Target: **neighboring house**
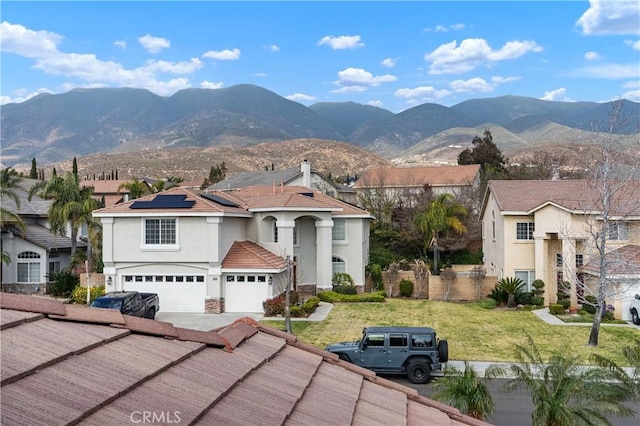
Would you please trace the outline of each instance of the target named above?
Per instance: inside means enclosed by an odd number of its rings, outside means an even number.
[[[39,181],[27,179],[21,179],[19,186],[14,191],[20,200],[20,208],[17,207],[13,200],[6,198],[2,200],[3,208],[21,217],[26,226],[25,233],[18,227],[13,226],[2,229],[1,240],[2,251],[9,254],[10,261],[8,265],[2,263],[0,268],[2,291],[26,293],[45,293],[50,276],[70,266],[71,240],[68,236],[55,235],[51,233],[48,221],[48,210],[52,202],[35,196],[28,200],[28,189]],[[85,248],[86,244],[79,240],[77,244],[77,248]],[[71,235],[69,228],[66,235]]]
[[[94,188],[94,197],[97,201],[101,201],[104,197],[105,207],[112,206],[119,203],[129,201],[129,190],[125,188],[118,189],[121,185],[132,181],[129,180],[85,180],[80,182],[82,187],[88,187],[90,186]]]
[[[452,166],[416,167],[369,169],[365,171],[353,186],[359,196],[377,196],[380,191],[384,191],[386,197],[395,200],[408,195],[415,195],[421,193],[426,185],[430,188],[435,196],[445,193],[459,196],[467,189],[477,189],[480,181],[480,165],[459,165]]]
[[[600,275],[597,252],[588,226],[601,227],[602,211],[597,202],[598,192],[588,187],[588,183],[584,180],[536,181],[500,180],[489,182],[481,210],[483,238],[484,265],[489,276],[522,278],[529,290],[534,279],[542,279],[545,284],[545,303],[553,303],[557,301],[558,284],[567,281],[571,283],[571,304],[575,307],[585,295],[585,285],[591,287],[593,279]],[[612,199],[612,208],[608,216],[612,221],[607,238],[607,256],[611,258],[617,254],[629,270],[611,264],[607,275],[613,280],[622,273],[627,276],[614,302],[620,306],[627,305],[636,293],[640,293],[640,282],[629,273],[634,270],[636,277],[640,276],[640,256],[634,255],[640,242],[640,183],[632,181]],[[630,320],[629,309],[616,309],[616,315]]]
[[[370,371],[342,360],[336,355],[297,340],[295,336],[244,318],[219,330],[206,332],[179,328],[167,323],[121,315],[118,311],[63,304],[59,301],[20,295],[5,295],[0,300],[2,371],[0,410],[3,424],[31,426],[157,424],[244,425],[448,425],[455,426],[488,424],[461,414],[458,410],[419,395],[416,390],[381,377]]]
[[[348,272],[358,287],[364,288],[366,266],[369,255],[369,213],[346,203],[307,188],[280,186],[276,187],[254,187],[222,192],[218,191],[206,192],[177,188],[95,211],[103,227],[103,261],[108,291],[125,289],[159,293],[162,312],[263,312],[263,301],[282,293],[290,275],[292,286],[304,294],[315,294],[316,290],[331,290],[333,273]]]
[[[354,190],[349,187],[340,185],[334,182],[323,174],[312,168],[309,162],[305,160],[301,163],[300,168],[291,168],[285,169],[250,172],[243,172],[235,174],[209,187],[212,190],[219,190],[223,191],[244,188],[251,186],[301,186],[319,191],[332,197],[351,203],[355,203],[356,197]]]

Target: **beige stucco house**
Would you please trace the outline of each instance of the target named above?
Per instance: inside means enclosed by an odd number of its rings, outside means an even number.
[[[159,293],[160,309],[166,312],[262,312],[262,301],[282,293],[290,275],[293,287],[307,294],[331,288],[333,273],[348,272],[358,286],[365,286],[365,268],[369,255],[369,222],[371,218],[368,212],[309,188],[280,185],[276,186],[243,188],[233,191],[197,191],[184,188],[173,189],[95,211],[103,226],[103,260],[107,291],[130,290]]]
[[[521,278],[530,290],[532,281],[539,278],[545,282],[545,304],[555,303],[557,299],[558,283],[571,282],[571,306],[578,305],[601,272],[594,266],[599,258],[592,233],[602,227],[602,209],[597,189],[590,188],[587,181],[581,180],[555,181],[535,181],[501,180],[489,182],[481,210],[484,262],[488,275]],[[640,242],[640,183],[630,181],[614,195],[608,216],[612,221],[607,235],[606,251],[612,258],[617,253],[634,253]],[[620,287],[607,298],[607,302],[616,305],[616,316],[626,319],[630,319],[628,306],[634,295],[640,292],[640,262],[640,257],[627,256],[625,262],[635,273],[627,271],[624,278],[620,277]],[[621,257],[618,263],[610,262],[606,273],[610,277],[617,279]]]

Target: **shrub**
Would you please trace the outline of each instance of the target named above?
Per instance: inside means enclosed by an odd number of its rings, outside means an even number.
[[[52,274],[49,278],[53,282],[47,286],[47,293],[53,296],[60,297],[69,297],[74,290],[79,284],[79,276],[67,270],[60,271],[62,272]]]
[[[382,294],[378,293],[362,293],[353,295],[341,294],[331,291],[324,291],[317,294],[320,301],[331,303],[342,302],[384,302],[385,298]]]
[[[544,290],[543,289],[545,285],[543,280],[539,279],[537,279],[533,281],[531,285],[534,289],[532,292],[533,292],[535,296],[539,296],[543,294]]]
[[[73,301],[77,304],[86,304],[87,300],[87,288],[78,285],[73,291],[71,295]],[[96,286],[90,288],[90,302],[94,300],[96,297],[101,296],[105,294],[105,286]]]
[[[336,285],[331,289],[335,292],[341,294],[349,294],[354,295],[352,294],[357,294],[357,290],[355,286],[353,285]]]
[[[306,316],[306,314],[302,307],[295,305],[290,307],[290,316],[295,318],[304,317]]]
[[[405,278],[401,280],[399,284],[400,294],[401,297],[410,297],[413,293],[414,283],[410,280]]]
[[[560,315],[564,313],[564,307],[560,304],[552,304],[550,305],[549,306],[549,312],[552,314],[556,315]]]
[[[356,284],[355,283],[353,279],[348,273],[342,272],[338,272],[333,275],[333,279],[332,280],[333,286],[353,286]]]
[[[376,245],[372,245],[370,249],[369,259],[371,264],[376,264],[380,265],[381,269],[386,269],[388,266],[390,264],[396,260],[396,256],[394,252],[388,248]]]
[[[494,309],[497,305],[497,303],[495,299],[489,298],[481,301],[480,304],[481,308],[486,309]]]
[[[517,304],[526,305],[532,305],[533,303],[533,293],[531,292],[521,292],[523,293],[519,293],[516,297],[516,302]]]
[[[452,264],[460,264],[465,265],[478,264],[482,264],[483,255],[482,251],[472,252],[467,249],[462,249],[457,251],[452,252],[447,256],[447,260]]]
[[[592,315],[596,313],[597,307],[597,299],[595,296],[591,295],[587,295],[585,298],[585,302],[587,302],[583,304],[583,310]]]
[[[369,268],[369,274],[373,283],[374,288],[377,290],[383,290],[384,288],[383,280],[382,269],[381,265],[377,264],[372,264]]]
[[[501,288],[496,285],[491,291],[488,295],[487,297],[494,300],[500,305],[506,304],[508,297],[508,293]]]
[[[308,315],[314,312],[315,310],[318,306],[320,301],[318,297],[312,297],[305,302],[304,302],[302,306],[302,310]]]
[[[263,303],[263,309],[265,313],[265,316],[270,317],[281,315],[284,315],[285,301],[284,297],[279,296],[274,298],[265,300]]]
[[[536,306],[542,306],[544,303],[544,298],[539,296],[536,296],[532,297],[532,304]]]
[[[559,304],[562,305],[563,309],[568,309],[570,307],[571,303],[570,299],[561,299],[563,300],[559,301]]]

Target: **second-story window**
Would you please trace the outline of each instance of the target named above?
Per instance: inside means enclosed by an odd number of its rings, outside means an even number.
[[[517,240],[534,240],[533,234],[535,230],[535,222],[518,222],[516,225],[516,236]]]
[[[145,245],[176,245],[176,218],[155,218],[153,219],[145,219]]]
[[[336,241],[338,240],[343,242],[346,238],[345,219],[334,219],[333,221],[332,234],[332,240]]]
[[[624,222],[620,222],[616,221],[617,222],[610,222],[608,231],[607,238],[611,240],[629,240],[628,223]]]

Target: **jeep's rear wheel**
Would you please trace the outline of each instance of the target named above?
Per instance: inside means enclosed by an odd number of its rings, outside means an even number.
[[[444,363],[448,362],[448,344],[447,340],[440,340],[438,343],[437,350],[438,352],[439,362]]]
[[[632,317],[632,322],[637,325],[640,325],[640,317],[636,309],[635,309],[631,311]]]
[[[428,382],[430,378],[430,366],[428,363],[417,361],[419,362],[413,361],[415,362],[410,362],[407,366],[407,376],[410,382],[416,384],[424,384]]]

